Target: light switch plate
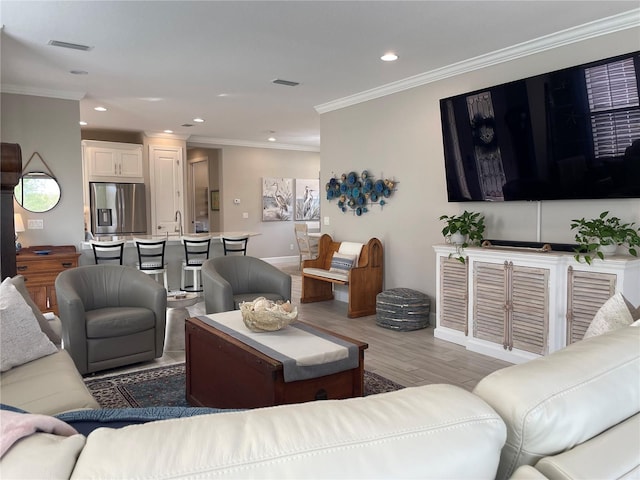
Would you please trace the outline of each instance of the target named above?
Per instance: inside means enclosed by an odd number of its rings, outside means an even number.
[[[43,229],[43,219],[28,219],[27,224],[27,228],[30,229]]]
[[[329,216],[325,216],[324,219],[324,224],[325,226],[329,226],[330,224],[330,218]]]
[[[242,217],[242,218],[247,219],[249,218],[249,216],[248,212],[243,212]]]

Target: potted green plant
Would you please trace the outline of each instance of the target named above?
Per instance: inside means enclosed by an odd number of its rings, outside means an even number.
[[[596,257],[604,260],[606,255],[614,253],[618,246],[626,245],[630,255],[639,256],[636,247],[640,247],[640,239],[639,230],[634,227],[634,223],[624,223],[617,217],[609,215],[609,211],[604,211],[596,218],[588,220],[584,218],[572,220],[571,229],[576,230],[575,239],[578,244],[575,257],[578,262],[582,259],[589,265]]]
[[[482,241],[485,228],[485,217],[479,213],[475,212],[469,212],[465,210],[462,214],[449,216],[443,214],[439,219],[445,222],[445,226],[442,230],[442,234],[456,246],[456,251],[459,260],[463,263],[465,262],[464,258],[461,254],[461,250],[471,245],[479,245]]]

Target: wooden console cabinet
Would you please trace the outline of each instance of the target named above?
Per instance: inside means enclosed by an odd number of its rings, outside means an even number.
[[[20,250],[16,255],[17,273],[24,277],[26,286],[29,293],[42,312],[53,312],[58,315],[57,299],[55,292],[55,280],[58,274],[64,270],[77,267],[79,254],[74,246],[35,246]],[[50,252],[46,254],[39,254],[35,252]]]
[[[598,309],[616,292],[620,292],[634,305],[640,304],[640,258],[628,256],[611,256],[602,261],[597,260],[591,265],[577,262],[570,252],[542,252],[532,250],[470,247],[464,250],[466,262],[462,263],[449,255],[456,253],[452,245],[438,245],[433,247],[436,253],[437,265],[436,327],[434,337],[462,345],[470,350],[515,363],[519,363],[553,352],[581,339]]]

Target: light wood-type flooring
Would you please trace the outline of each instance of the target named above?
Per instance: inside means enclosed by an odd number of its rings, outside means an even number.
[[[433,334],[433,325],[428,328],[409,332],[401,332],[376,326],[376,315],[352,319],[347,318],[347,303],[334,300],[300,305],[301,287],[301,279],[297,265],[280,267],[292,275],[292,303],[298,307],[299,319],[307,322],[367,343],[369,347],[365,352],[365,369],[383,376],[405,386],[416,386],[437,383],[455,384],[470,391],[485,375],[511,364],[490,357],[468,351],[461,346],[435,338]],[[116,370],[119,372],[137,370],[184,361],[184,352],[167,352],[161,359]],[[191,316],[204,315],[204,301],[189,308]]]

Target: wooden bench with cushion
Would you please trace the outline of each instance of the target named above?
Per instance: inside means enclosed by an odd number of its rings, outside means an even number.
[[[302,272],[302,290],[301,303],[308,303],[333,299],[333,284],[348,285],[348,318],[372,315],[376,313],[376,295],[382,291],[383,275],[383,248],[381,242],[376,238],[372,238],[365,244],[360,244],[349,242],[334,242],[330,236],[325,234],[320,238],[317,259],[304,260]],[[350,266],[351,261],[355,262]]]

